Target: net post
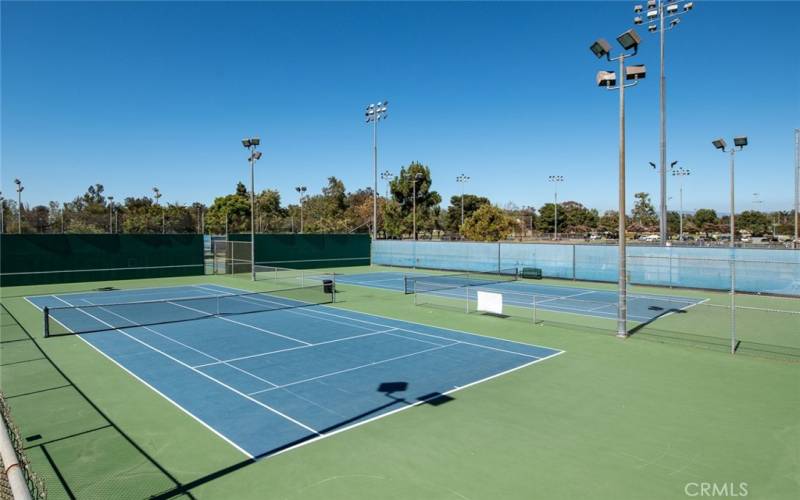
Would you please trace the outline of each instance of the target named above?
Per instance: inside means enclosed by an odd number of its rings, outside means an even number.
[[[48,338],[50,336],[49,321],[49,307],[45,306],[43,309],[44,328],[43,329],[44,334],[44,338]]]

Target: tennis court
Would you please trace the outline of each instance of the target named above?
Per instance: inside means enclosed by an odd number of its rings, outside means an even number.
[[[558,355],[563,351],[335,308],[306,295],[276,291],[257,293],[209,284],[25,297],[41,311],[47,306],[49,317],[67,333],[84,332],[79,337],[120,367],[197,420],[250,458],[265,457],[421,403],[440,404],[449,400],[448,393]],[[323,286],[308,287],[320,292]]]
[[[337,276],[337,282],[384,289],[462,300],[468,295],[471,300],[477,300],[477,291],[488,291],[502,294],[504,304],[522,308],[534,308],[542,310],[602,318],[617,319],[617,291],[591,288],[532,283],[527,281],[509,281],[493,283],[491,275],[474,279],[461,277],[464,275],[388,272],[376,272]],[[641,294],[628,294],[628,319],[639,322],[649,322],[672,313],[684,311],[708,299],[669,295]]]

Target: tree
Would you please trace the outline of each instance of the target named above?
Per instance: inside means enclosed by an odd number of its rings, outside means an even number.
[[[444,215],[444,229],[453,233],[457,233],[460,231],[462,212],[462,197],[458,195],[450,197],[450,204]],[[464,220],[470,217],[476,210],[482,206],[491,203],[488,198],[471,194],[464,194],[463,199],[463,204]]]
[[[645,192],[639,192],[634,195],[636,200],[631,213],[633,222],[638,224],[646,230],[654,230],[659,221],[654,208],[650,200],[649,194]]]
[[[738,230],[747,230],[754,236],[762,236],[766,234],[771,234],[772,230],[772,219],[765,213],[758,211],[745,211],[737,216],[736,225]]]
[[[614,237],[618,237],[619,212],[617,211],[609,210],[604,212],[598,221],[598,229],[604,233]]]
[[[667,228],[669,233],[674,234],[680,234],[680,216],[679,212],[675,211],[668,211],[667,216]]]
[[[719,223],[719,219],[715,210],[702,208],[696,211],[692,218],[692,221],[697,228],[708,236],[708,232],[716,230]]]
[[[514,224],[512,219],[501,209],[492,205],[488,204],[480,207],[465,222],[463,229],[463,233],[467,239],[474,241],[497,241],[506,239],[512,233]]]
[[[594,209],[589,209],[577,202],[573,201],[567,201],[562,204],[560,208],[563,208],[563,217],[565,221],[565,226],[564,231],[570,233],[587,233],[597,227],[599,217],[598,212]],[[559,218],[562,219],[562,214],[560,209]]]
[[[554,233],[555,217],[555,204],[551,203],[546,203],[538,209],[539,215],[536,222],[536,229],[543,233],[551,234]],[[565,220],[563,216],[563,209],[560,203],[559,205],[558,210],[558,224],[559,232],[562,232],[565,225]]]
[[[393,236],[399,236],[403,234],[409,234],[413,232],[413,220],[414,192],[416,192],[416,218],[417,232],[424,231],[432,231],[435,227],[435,217],[432,209],[441,202],[441,197],[437,192],[430,189],[432,183],[430,169],[426,166],[418,162],[413,162],[407,167],[401,168],[400,175],[390,182],[390,190],[393,203],[389,203],[385,212],[387,232]],[[418,173],[421,178],[415,179]],[[413,188],[416,181],[416,190]]]

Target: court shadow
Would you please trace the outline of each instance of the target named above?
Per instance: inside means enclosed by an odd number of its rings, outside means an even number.
[[[394,394],[407,391],[409,384],[403,381],[380,382],[376,390],[382,393],[391,400],[384,404],[344,420],[300,439],[295,440],[260,454],[251,459],[244,460],[187,483],[182,484],[177,487],[152,497],[154,499],[167,499],[189,494],[196,488],[253,464],[259,460],[300,445],[331,433],[390,409],[396,406],[404,405],[409,406],[420,404],[427,404],[435,407],[452,401],[456,398],[437,392],[434,392],[418,397],[413,402]]]
[[[669,314],[686,314],[687,312],[685,309],[665,308],[658,306],[649,306],[647,310],[655,311],[659,311],[659,313],[655,315],[648,320],[639,324],[628,331],[628,336],[632,336],[638,333],[662,317]]]

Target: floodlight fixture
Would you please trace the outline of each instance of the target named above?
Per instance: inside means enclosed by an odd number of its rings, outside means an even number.
[[[748,138],[745,136],[741,136],[737,137],[734,137],[734,144],[735,146],[740,148],[741,150],[744,146],[748,145]]]
[[[252,138],[250,140],[252,146],[256,146],[260,145],[260,138],[256,137]]]
[[[596,78],[596,82],[598,86],[603,87],[612,87],[616,85],[616,76],[614,71],[601,71],[603,70],[597,72]]]
[[[639,43],[640,44],[641,40],[638,34],[635,30],[629,29],[619,36],[617,38],[618,43],[626,50],[634,49],[638,48]]]
[[[255,151],[251,156],[251,160],[260,160],[262,156],[262,152],[258,151]]]
[[[637,64],[639,65],[626,66],[626,80],[635,80],[644,79],[646,76],[646,68],[644,64]]]
[[[671,4],[666,7],[666,10],[667,14],[672,15],[678,12],[678,6],[675,4]]]
[[[640,25],[643,23],[643,19],[641,16],[638,16],[634,17],[634,24],[636,25]]]
[[[637,13],[637,14],[642,12],[643,8],[644,7],[640,4],[638,4],[634,6],[634,12]]]
[[[652,162],[648,162],[650,166],[654,169],[656,169],[656,165],[655,163],[651,161]]]
[[[242,140],[242,143],[245,148],[249,148],[251,145],[251,140],[246,138]]]
[[[648,26],[648,31],[651,32],[656,32],[657,30],[657,26],[654,24],[652,24]]]
[[[610,54],[611,48],[610,44],[606,40],[601,38],[596,41],[590,46],[590,50],[594,53],[597,58],[601,58]]]
[[[724,139],[718,139],[711,142],[713,143],[714,147],[720,150],[725,151],[726,147],[726,143]]]
[[[647,3],[647,7],[648,9],[652,9],[655,8],[657,3],[656,0],[648,0]]]
[[[678,162],[677,160],[671,163],[670,168],[674,168],[675,166]]]
[[[687,12],[693,9],[693,2],[687,2],[683,7],[684,12]]]
[[[648,19],[648,20],[652,20],[658,17],[658,11],[656,10],[649,10],[646,15]]]

